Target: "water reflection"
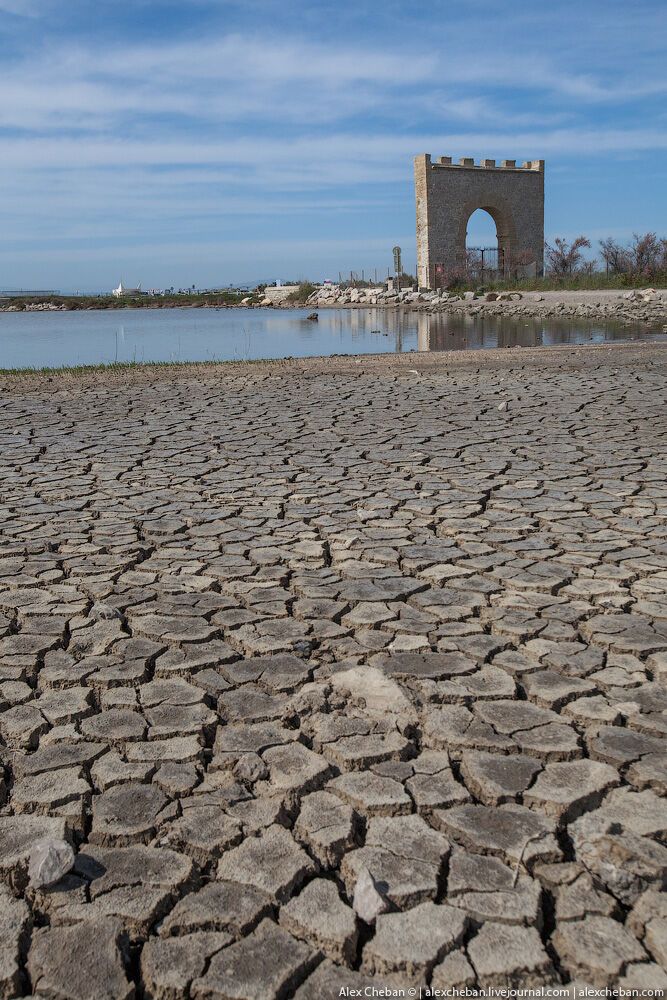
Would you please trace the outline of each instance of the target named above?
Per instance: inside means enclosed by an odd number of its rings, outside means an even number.
[[[371,308],[364,309],[321,310],[318,324],[301,318],[298,323],[303,336],[319,342],[323,337],[333,343],[349,339],[359,353],[370,352],[436,351],[549,346],[571,344],[599,343],[618,340],[637,339],[637,331],[617,323],[574,318],[554,319],[535,319],[523,316],[511,317],[438,313],[432,314]],[[657,332],[642,335],[642,339],[660,339],[662,335]],[[334,348],[322,353],[336,353]],[[274,322],[280,327],[279,316]]]
[[[542,322],[530,321],[502,317],[432,314],[421,314],[418,319],[418,337],[419,351],[459,350],[539,346],[543,344],[545,332]],[[557,342],[568,342],[567,331],[557,331]]]
[[[417,338],[419,351],[461,350],[549,346],[569,344],[602,343],[606,341],[634,339],[636,332],[619,324],[594,322],[578,319],[548,319],[540,320],[523,317],[470,316],[457,314],[420,314],[417,319]]]

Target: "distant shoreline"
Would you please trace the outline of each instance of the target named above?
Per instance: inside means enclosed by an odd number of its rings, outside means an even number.
[[[498,294],[474,295],[470,292],[434,293],[402,292],[398,295],[381,289],[339,289],[325,286],[310,296],[306,302],[285,302],[269,305],[262,301],[261,294],[245,295],[230,293],[186,297],[172,296],[166,298],[118,299],[103,297],[52,298],[41,300],[0,300],[0,313],[37,313],[173,309],[302,309],[311,312],[330,308],[399,310],[434,313],[458,313],[473,317],[582,318],[659,328],[667,333],[667,289],[617,289],[502,292]]]
[[[110,296],[64,296],[0,298],[0,312],[20,313],[27,312],[119,311],[129,309],[162,309],[207,308],[223,309],[230,308],[248,308],[257,304],[257,297],[246,293],[239,295],[231,293],[216,295],[155,297],[150,296],[131,298],[114,298]]]
[[[370,289],[321,289],[308,299],[307,307],[311,309],[336,308],[401,308],[416,312],[460,314],[471,317],[525,317],[533,319],[576,318],[659,328],[667,333],[667,290],[650,288],[636,289],[561,290],[525,291],[519,290],[479,293],[469,291],[383,292],[376,294]]]

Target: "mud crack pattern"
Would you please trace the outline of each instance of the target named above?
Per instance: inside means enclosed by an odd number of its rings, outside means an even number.
[[[495,354],[483,358],[311,363],[7,381],[0,409],[0,997],[326,999],[371,984],[448,988],[573,984],[659,989],[667,986],[667,801],[667,427],[665,419],[666,351],[626,350]],[[27,874],[31,847],[43,837],[67,838],[77,850],[74,869],[50,889],[33,889]]]

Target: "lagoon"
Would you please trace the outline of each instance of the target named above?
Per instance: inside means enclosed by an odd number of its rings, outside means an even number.
[[[667,336],[657,331],[642,332],[617,322],[571,318],[564,319],[420,313],[403,310],[371,307],[354,309],[319,309],[317,322],[307,319],[309,309],[130,309],[110,311],[0,313],[0,365],[2,369],[56,367],[135,362],[235,361],[333,355],[523,347],[586,344],[633,340],[667,341]]]

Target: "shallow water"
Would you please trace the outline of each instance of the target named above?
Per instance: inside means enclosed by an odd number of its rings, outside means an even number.
[[[54,367],[119,362],[246,360],[367,353],[382,353],[433,350],[466,350],[502,347],[597,343],[626,340],[667,340],[659,331],[644,333],[617,323],[575,319],[532,319],[524,317],[492,317],[415,313],[374,308],[318,310],[319,322],[307,321],[308,310],[236,309],[183,309],[129,309],[118,311],[0,313],[0,368]]]

